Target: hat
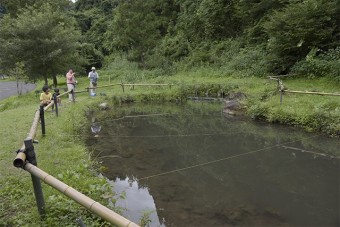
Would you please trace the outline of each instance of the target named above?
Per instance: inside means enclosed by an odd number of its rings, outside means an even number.
[[[94,67],[92,67],[91,70],[96,70],[96,68]]]

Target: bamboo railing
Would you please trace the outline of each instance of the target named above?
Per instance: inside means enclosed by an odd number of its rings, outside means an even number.
[[[82,93],[89,92],[89,90],[93,89],[109,87],[117,86],[121,86],[123,90],[124,93],[125,89],[125,86],[129,86],[134,88],[136,86],[169,86],[170,88],[175,84],[140,84],[126,83],[128,84],[122,83],[118,83],[114,84],[111,84],[107,85],[97,86],[94,88],[88,87],[84,89],[86,90],[80,91],[76,91],[73,93]]]
[[[282,91],[285,91],[283,92],[290,93],[305,94],[323,95],[334,96],[340,96],[340,93],[331,93],[321,92],[317,92],[301,91],[294,91],[286,89]]]
[[[33,175],[37,177],[49,185],[73,200],[87,209],[110,223],[118,226],[127,227],[138,227],[138,225],[131,221],[123,217],[111,210],[99,203],[95,201],[62,182],[40,169],[33,165],[28,163],[24,165],[24,169]]]
[[[30,173],[32,177],[33,186],[38,208],[39,214],[43,217],[45,213],[45,206],[40,180],[51,186],[87,209],[91,212],[97,215],[112,224],[123,227],[138,227],[138,225],[111,210],[81,193],[50,175],[37,167],[36,168],[37,163],[33,144],[36,134],[38,126],[40,120],[43,126],[44,118],[43,113],[55,104],[53,99],[50,104],[45,107],[40,107],[40,110],[36,111],[29,133],[22,146],[17,152],[17,154],[13,162],[13,165],[18,168],[22,168]],[[70,93],[73,91],[68,91],[56,97],[59,97]],[[44,126],[42,130],[44,136]]]
[[[276,80],[277,82],[277,86],[280,93],[280,104],[282,104],[283,94],[286,93],[304,94],[313,95],[318,95],[335,96],[340,96],[340,93],[319,92],[303,91],[297,91],[286,89],[284,87],[283,83],[281,79],[282,76],[269,76],[268,78],[271,80]]]

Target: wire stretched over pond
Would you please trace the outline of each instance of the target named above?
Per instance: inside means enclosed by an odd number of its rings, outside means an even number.
[[[322,153],[311,151],[306,150],[294,147],[291,147],[282,145],[283,148],[288,149],[295,150],[299,151],[303,153],[308,153],[321,156],[326,156],[331,158],[340,159],[340,157],[327,154],[323,153]]]
[[[105,120],[105,122],[116,121],[121,120],[127,118],[131,118],[146,117],[155,116],[159,116],[170,115],[167,113],[157,113],[155,114],[149,114],[137,115],[125,116],[118,118],[107,120]]]
[[[174,115],[176,114],[166,113],[156,113],[152,114],[148,114],[134,115],[129,115],[113,119],[104,120],[98,121],[96,122],[109,122],[122,120],[128,118],[134,118],[145,117],[162,116],[167,116]],[[206,115],[209,116],[213,116],[211,115]],[[215,116],[219,116],[221,115],[217,115]],[[195,114],[190,114],[193,115]]]
[[[231,132],[229,133],[211,133],[193,134],[177,134],[159,135],[141,136],[108,136],[111,138],[155,138],[172,137],[192,137],[207,136],[211,136],[226,135],[237,134],[242,132],[234,133],[236,132]]]
[[[284,143],[271,146],[263,148],[257,150],[251,151],[245,153],[234,155],[219,159],[203,163],[190,166],[173,170],[145,177],[140,178],[137,180],[145,180],[156,177],[178,172],[185,170],[192,169],[194,168],[208,165],[223,161],[239,157],[244,156],[273,148],[277,147],[281,147],[284,145],[292,143],[297,142],[319,136],[322,134],[318,134],[316,135],[302,139],[292,141]]]

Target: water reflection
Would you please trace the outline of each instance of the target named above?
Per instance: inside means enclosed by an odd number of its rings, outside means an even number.
[[[125,210],[122,214],[130,220],[136,223],[139,223],[144,214],[148,216],[146,217],[152,222],[151,226],[166,226],[161,223],[157,214],[155,203],[147,188],[139,186],[137,181],[131,180],[127,177],[128,178],[122,179],[118,178],[112,182],[114,188],[116,193],[118,194],[117,201],[115,205],[121,207]],[[124,194],[123,198],[119,197]]]
[[[103,163],[109,169],[103,174],[112,180],[116,179],[115,190],[121,191],[125,188],[128,198],[120,203],[129,209],[126,214],[137,222],[146,209],[156,210],[152,217],[152,226],[164,225],[169,226],[303,226],[340,226],[339,207],[339,184],[339,160],[335,155],[339,148],[339,140],[331,139],[315,134],[306,133],[291,128],[239,120],[227,119],[220,115],[209,112],[196,112],[186,108],[178,113],[169,115],[138,118],[124,118],[120,121],[102,121],[101,137],[94,141],[90,139],[88,142],[100,157],[120,157],[118,158],[105,158]],[[141,110],[128,114],[142,115]],[[137,183],[128,179],[137,179]]]
[[[93,123],[92,122],[91,129],[92,133],[94,133],[95,135],[99,135],[98,134],[101,130],[101,125],[97,122]]]

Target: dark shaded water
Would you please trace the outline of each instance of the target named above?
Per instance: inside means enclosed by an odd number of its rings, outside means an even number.
[[[113,182],[116,193],[124,192],[127,198],[118,200],[117,205],[127,208],[124,216],[138,223],[142,215],[147,213],[152,221],[150,226],[302,226],[340,226],[340,162],[338,157],[340,144],[339,140],[286,127],[258,123],[242,119],[227,118],[218,110],[222,107],[209,104],[193,103],[184,107],[127,107],[119,113],[96,116],[96,120],[101,127],[98,137],[89,136],[88,143],[107,169],[103,174]]]

